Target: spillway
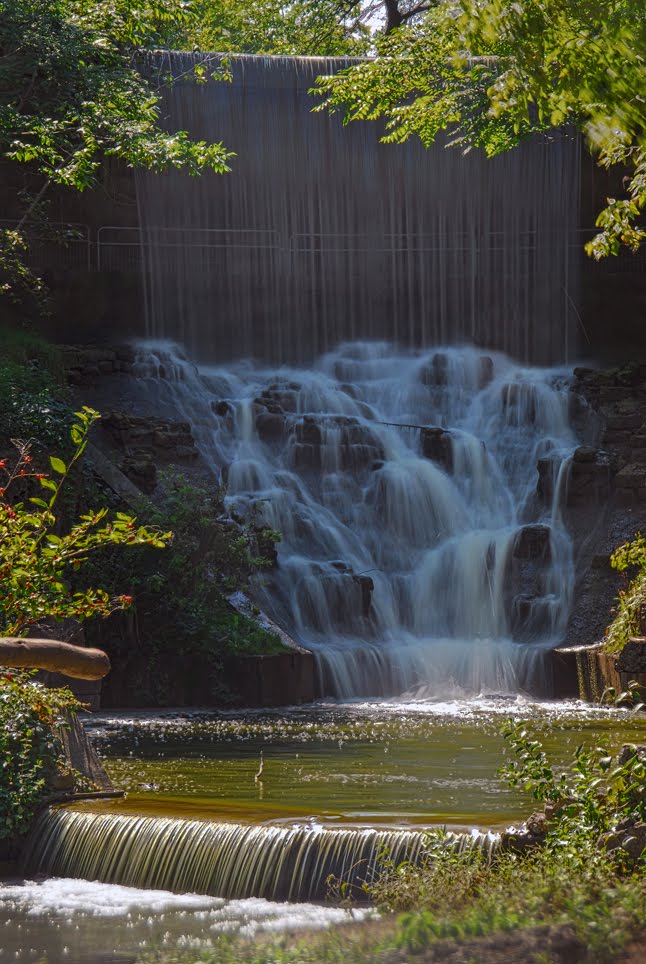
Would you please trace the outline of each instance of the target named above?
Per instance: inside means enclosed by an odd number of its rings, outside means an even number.
[[[326,829],[319,827],[252,826],[181,819],[78,812],[59,809],[45,812],[34,827],[22,861],[27,877],[39,873],[184,893],[196,893],[236,899],[252,897],[297,901],[323,899],[328,895],[330,875],[348,886],[360,897],[362,883],[372,881],[386,858],[396,865],[405,860],[420,860],[426,835],[420,830]],[[457,851],[480,850],[489,855],[497,845],[496,835],[447,833],[445,844]]]
[[[194,137],[217,141],[236,153],[230,175],[137,172],[137,194],[143,253],[148,336],[177,340],[196,358],[210,361],[253,356],[274,362],[305,363],[344,340],[385,339],[406,346],[471,343],[505,352],[526,363],[553,364],[576,356],[580,329],[577,315],[581,146],[568,132],[550,132],[492,160],[475,150],[465,155],[439,141],[428,150],[415,140],[402,145],[381,145],[379,125],[366,122],[343,126],[340,117],[311,112],[318,101],[309,94],[317,76],[342,70],[349,62],[335,59],[234,56],[227,59],[231,82],[194,83],[194,67],[205,55],[172,52],[150,55],[147,69],[161,82],[172,75],[176,82],[164,93],[163,115],[173,129],[187,129]],[[223,60],[215,54],[207,63],[206,76],[221,69]]]

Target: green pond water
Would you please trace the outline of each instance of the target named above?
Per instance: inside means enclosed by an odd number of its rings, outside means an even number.
[[[530,798],[505,786],[497,775],[505,749],[499,730],[506,717],[527,721],[530,732],[542,741],[555,764],[566,767],[579,743],[604,744],[612,751],[625,742],[646,742],[646,717],[574,703],[536,704],[518,698],[444,703],[387,703],[328,705],[278,711],[217,714],[210,712],[107,713],[91,718],[86,725],[116,785],[127,791],[127,799],[79,804],[76,809],[273,824],[416,826],[443,824],[458,828],[500,828],[520,821],[533,809]],[[34,964],[132,964],[144,949],[192,948],[196,953],[216,945],[222,934],[256,935],[270,931],[335,927],[347,920],[347,912],[336,906],[303,903],[285,904],[254,898],[239,900],[143,889],[69,878],[40,878],[29,881],[0,881],[0,962],[22,961]],[[262,749],[264,757],[263,782],[254,781]]]
[[[533,736],[541,740],[555,764],[566,767],[579,743],[607,745],[611,752],[625,742],[646,742],[646,718],[625,712],[592,707],[579,703],[538,704],[519,699],[492,699],[439,704],[384,703],[324,705],[271,712],[213,713],[108,713],[92,719],[87,726],[116,786],[128,792],[125,800],[77,805],[95,810],[246,822],[417,826],[444,824],[454,828],[500,828],[523,819],[533,806],[529,796],[505,786],[498,774],[506,749],[499,731],[506,717],[526,721]],[[265,760],[260,783],[253,778],[259,768],[261,749]]]

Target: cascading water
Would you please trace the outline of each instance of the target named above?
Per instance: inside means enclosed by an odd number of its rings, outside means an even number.
[[[311,112],[318,101],[307,93],[317,77],[344,68],[347,60],[238,56],[228,58],[232,82],[194,83],[194,68],[205,56],[186,53],[150,54],[148,70],[177,80],[165,93],[164,114],[195,137],[221,141],[236,154],[228,176],[137,173],[137,192],[147,299],[147,335],[181,342],[193,356],[208,361],[254,356],[278,362],[304,363],[347,339],[386,338],[408,346],[469,342],[505,352],[530,364],[555,364],[577,355],[577,280],[579,259],[580,146],[574,137],[555,131],[490,160],[475,150],[465,156],[439,142],[426,151],[417,140],[401,145],[380,145],[378,125],[358,122],[343,128],[340,117]],[[221,62],[215,54],[207,74]]]
[[[173,891],[214,895],[227,898],[262,897],[273,900],[298,900],[325,899],[330,875],[358,890],[362,883],[374,879],[386,852],[395,864],[419,859],[425,843],[425,833],[419,830],[325,829],[318,827],[292,827],[250,826],[153,817],[144,817],[51,810],[42,815],[33,830],[22,861],[27,875],[40,873]],[[498,835],[446,833],[445,845],[458,851],[479,850],[491,855],[498,845]]]
[[[324,356],[311,369],[267,369],[245,361],[220,369],[194,366],[168,347],[141,348],[137,368],[149,406],[190,420],[197,443],[214,472],[224,471],[231,512],[265,523],[281,533],[276,570],[259,578],[254,595],[265,610],[316,656],[321,694],[340,698],[404,694],[417,698],[488,692],[546,691],[544,654],[561,640],[568,616],[574,576],[571,542],[560,511],[569,457],[577,443],[568,419],[568,381],[565,371],[523,368],[501,355],[488,356],[470,348],[405,353],[385,343],[352,343]],[[537,459],[550,460],[555,476],[548,499],[537,490]]]

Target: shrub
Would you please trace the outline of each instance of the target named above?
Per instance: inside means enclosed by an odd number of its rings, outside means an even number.
[[[2,347],[0,354],[0,439],[9,439],[18,436],[22,439],[33,440],[33,444],[43,449],[47,448],[61,450],[69,447],[69,432],[74,419],[74,413],[64,398],[61,358],[57,349],[39,337],[19,328],[0,327],[0,343]]]
[[[614,960],[622,944],[640,929],[646,910],[643,870],[646,860],[631,861],[623,851],[606,849],[603,836],[618,827],[630,827],[646,818],[646,787],[644,759],[637,753],[622,754],[621,760],[613,760],[603,747],[577,749],[569,772],[555,772],[539,742],[531,739],[525,727],[509,720],[502,731],[513,755],[500,772],[509,783],[522,788],[545,806],[547,830],[543,841],[523,853],[513,847],[498,850],[491,859],[479,851],[457,853],[446,847],[441,831],[430,834],[421,866],[385,864],[383,875],[366,890],[384,911],[401,913],[393,942],[399,948],[414,954],[438,939],[465,939],[517,928],[546,924],[569,924],[588,950],[591,960]]]
[[[50,792],[53,779],[65,766],[62,744],[55,734],[55,726],[64,724],[62,714],[76,710],[80,705],[67,689],[49,689],[31,680],[28,673],[5,672],[0,674],[0,839],[11,838],[26,832],[36,811]]]
[[[162,549],[170,541],[171,533],[137,526],[135,519],[121,512],[110,521],[107,508],[84,514],[67,532],[59,533],[55,511],[57,501],[70,472],[83,454],[91,426],[100,417],[92,409],[82,408],[71,430],[73,455],[67,464],[57,457],[50,456],[51,474],[34,471],[29,443],[17,442],[18,456],[11,466],[6,459],[0,460],[0,552],[0,633],[9,636],[23,636],[29,628],[52,618],[60,620],[72,617],[84,620],[94,615],[107,616],[116,609],[124,609],[132,603],[132,599],[124,595],[111,595],[103,589],[89,588],[82,592],[74,591],[69,580],[70,574],[98,551],[112,545],[147,545]],[[32,480],[38,482],[45,497],[26,495],[25,488]]]
[[[634,539],[619,547],[611,557],[611,565],[621,573],[631,569],[634,574],[626,589],[620,592],[615,617],[607,631],[606,647],[609,652],[619,652],[631,636],[641,635],[644,622],[646,622],[646,539],[638,532]]]
[[[157,506],[143,499],[137,513],[149,525],[162,530],[171,529],[176,537],[166,553],[159,555],[145,546],[126,556],[116,551],[84,574],[84,580],[107,579],[112,590],[125,585],[137,601],[133,620],[128,617],[104,625],[94,624],[89,630],[93,642],[107,649],[117,670],[127,667],[128,694],[119,689],[118,700],[136,698],[141,705],[204,699],[204,691],[223,700],[230,695],[222,684],[221,668],[225,657],[246,654],[267,654],[285,651],[281,639],[232,607],[226,598],[236,590],[247,590],[251,575],[269,564],[258,544],[270,551],[278,535],[269,530],[235,523],[228,517],[223,502],[224,490],[215,487],[211,490],[192,484],[175,472],[162,477],[163,501]],[[118,680],[113,677],[107,684],[118,689]]]

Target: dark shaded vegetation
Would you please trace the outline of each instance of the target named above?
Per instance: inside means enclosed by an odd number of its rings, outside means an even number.
[[[163,705],[173,702],[218,702],[232,695],[221,674],[223,658],[254,653],[268,654],[285,650],[280,639],[253,620],[237,612],[227,601],[228,594],[247,589],[251,575],[268,564],[277,534],[232,522],[225,511],[223,490],[214,485],[212,492],[188,483],[180,473],[169,472],[161,487],[164,493],[158,505],[143,497],[136,507],[137,525],[161,532],[174,531],[174,540],[162,554],[153,546],[132,546],[127,554],[107,541],[100,554],[88,559],[67,575],[70,591],[86,595],[95,584],[106,588],[107,598],[134,599],[132,612],[114,613],[110,620],[85,622],[86,641],[105,647],[113,661],[114,673],[107,683],[106,697],[141,705]],[[71,452],[70,427],[76,419],[68,397],[57,350],[25,329],[0,328],[4,351],[0,363],[0,455],[17,456],[13,439],[29,445],[29,471],[50,471],[49,457],[52,452],[66,456]],[[79,518],[101,504],[116,513],[132,513],[132,506],[126,505],[96,477],[86,460],[73,467],[68,484],[61,490],[57,505],[56,532],[66,531]],[[28,489],[29,478],[13,483],[20,498],[39,494]],[[53,628],[63,636],[75,633],[73,623]]]
[[[0,674],[0,841],[18,837],[27,831],[35,814],[46,798],[65,781],[67,787],[88,788],[88,781],[80,775],[69,771],[60,739],[56,736],[55,727],[65,724],[65,714],[77,710],[79,703],[67,689],[48,689],[29,678],[33,674],[6,671]]]
[[[164,555],[143,549],[125,555],[114,553],[102,564],[101,575],[116,586],[125,586],[136,602],[133,610],[107,622],[88,625],[87,639],[107,650],[119,672],[106,680],[106,698],[143,706],[193,702],[219,702],[236,696],[222,678],[223,659],[232,656],[284,652],[282,640],[233,608],[226,598],[233,592],[247,589],[251,575],[269,564],[261,555],[255,530],[235,524],[226,514],[223,490],[214,485],[213,492],[189,483],[179,474],[169,474],[163,481],[164,498],[157,506],[143,498],[137,516],[148,525],[173,530],[174,543]],[[91,581],[99,575],[86,568],[84,578]],[[271,543],[275,534],[263,532],[263,542]]]

